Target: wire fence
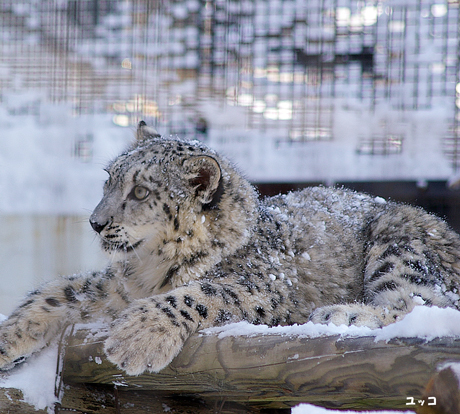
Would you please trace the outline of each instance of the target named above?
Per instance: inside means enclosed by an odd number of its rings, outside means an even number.
[[[244,109],[244,117],[236,121],[243,127],[261,131],[278,130],[282,141],[305,144],[312,141],[334,141],[334,114],[338,105],[375,111],[387,107],[397,116],[381,121],[374,133],[360,137],[356,152],[365,155],[390,155],[402,152],[405,138],[400,126],[409,112],[442,110],[445,134],[437,138],[454,170],[460,165],[459,114],[460,99],[459,60],[459,0],[421,0],[357,1],[345,0],[214,0],[41,0],[3,0],[0,5],[0,99],[5,102],[10,91],[42,90],[45,100],[70,104],[75,115],[109,113],[113,115],[113,122],[122,126],[135,125],[141,118],[173,134],[205,133],[210,122],[202,108],[207,104],[222,112],[232,107]],[[8,107],[11,114],[38,114],[39,98]]]

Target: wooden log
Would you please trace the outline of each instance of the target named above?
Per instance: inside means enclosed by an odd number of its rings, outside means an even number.
[[[229,337],[220,338],[216,335],[194,335],[186,343],[184,349],[169,366],[157,374],[146,373],[136,377],[127,375],[109,362],[103,352],[104,336],[98,335],[97,340],[89,340],[91,334],[83,328],[68,339],[62,376],[64,384],[100,384],[106,386],[117,385],[120,394],[133,390],[160,393],[193,395],[206,401],[221,401],[225,399],[257,410],[261,408],[286,409],[301,402],[307,402],[330,408],[367,409],[383,408],[390,409],[416,409],[407,406],[408,398],[421,399],[430,380],[437,372],[437,367],[446,362],[460,361],[460,339],[442,338],[427,342],[421,339],[396,339],[389,342],[375,342],[373,337],[343,338],[336,336],[313,338],[304,338],[297,336],[264,335]]]
[[[49,412],[46,410],[37,410],[31,405],[23,401],[23,395],[21,391],[13,388],[0,388],[0,413],[17,414],[46,414]]]
[[[112,386],[80,384],[66,384],[65,394],[57,412],[62,414],[70,412],[74,413],[97,414],[112,414],[127,413],[131,414],[160,413],[169,412],[173,413],[208,414],[248,414],[254,412],[241,404],[235,403],[224,399],[220,401],[209,401],[189,395],[181,396],[148,390],[149,391],[138,390],[120,391]],[[285,413],[290,414],[289,410]]]

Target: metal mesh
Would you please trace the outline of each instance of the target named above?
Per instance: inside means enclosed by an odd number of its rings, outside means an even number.
[[[256,0],[252,1],[204,0],[167,1],[163,0],[3,0],[0,5],[1,52],[0,69],[0,96],[6,100],[8,91],[40,90],[52,102],[65,102],[71,105],[75,115],[111,113],[115,123],[122,126],[134,125],[141,118],[162,128],[165,133],[190,134],[206,130],[206,122],[200,107],[206,102],[223,111],[231,107],[244,108],[244,117],[236,121],[243,127],[266,131],[279,131],[279,141],[296,142],[334,141],[334,112],[339,102],[354,102],[371,111],[387,106],[401,115],[396,122],[383,123],[375,134],[360,137],[357,152],[364,155],[388,155],[402,152],[405,137],[398,130],[398,122],[409,112],[442,108],[450,121],[444,136],[434,137],[442,143],[446,157],[455,169],[460,163],[458,99],[459,88],[459,0],[440,1],[412,0],[359,2],[348,0]],[[37,114],[39,101],[14,107],[13,112]]]

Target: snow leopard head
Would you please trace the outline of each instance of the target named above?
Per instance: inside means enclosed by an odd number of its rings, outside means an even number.
[[[233,253],[247,242],[252,233],[257,213],[257,193],[248,181],[241,176],[230,163],[200,142],[161,137],[156,131],[140,122],[136,144],[118,157],[106,168],[109,178],[104,186],[104,194],[90,218],[91,227],[99,234],[103,249],[110,254],[115,261],[129,262],[129,268],[135,268],[134,272],[149,278],[153,270],[171,284],[173,279],[179,283],[184,283],[208,270],[225,256]],[[159,282],[162,287],[165,282]]]
[[[140,255],[165,254],[171,249],[169,256],[176,254],[176,250],[167,246],[172,240],[185,246],[187,239],[199,236],[204,214],[218,208],[224,191],[223,175],[217,155],[198,142],[188,142],[177,139],[162,138],[154,129],[146,126],[145,122],[141,121],[137,134],[137,143],[127,151],[114,160],[106,169],[109,177],[104,186],[104,191],[102,199],[90,217],[90,225],[100,236],[103,249],[113,255],[121,254],[125,256],[131,254]]]

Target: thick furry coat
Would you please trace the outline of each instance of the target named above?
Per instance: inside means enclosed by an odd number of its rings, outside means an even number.
[[[58,279],[29,294],[25,300],[0,327],[0,366],[6,369],[44,346],[68,324],[105,318],[112,321],[110,336],[104,345],[108,358],[130,374],[161,370],[178,354],[187,338],[201,328],[243,320],[256,324],[283,325],[307,322],[383,326],[402,318],[418,304],[459,308],[460,238],[443,221],[419,209],[342,189],[316,187],[259,201],[257,192],[230,163],[200,143],[161,138],[141,121],[139,126],[137,143],[108,165],[103,198],[91,216],[90,223],[100,237],[102,246],[111,257],[111,263],[105,270]]]

